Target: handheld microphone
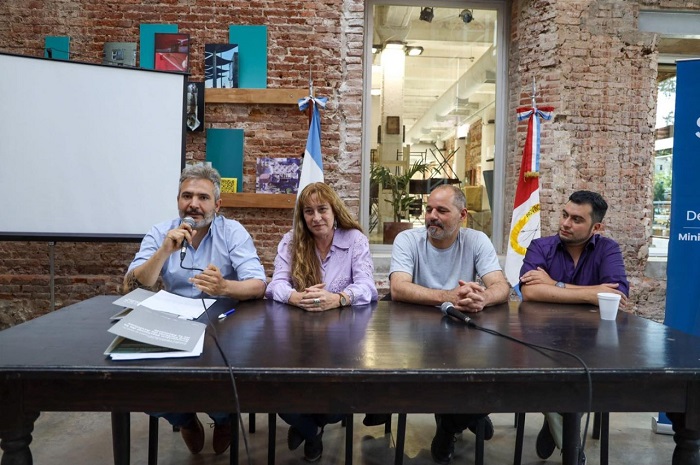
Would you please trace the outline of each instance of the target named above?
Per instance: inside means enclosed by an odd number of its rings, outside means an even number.
[[[472,322],[472,319],[455,308],[451,302],[445,302],[439,307],[444,315],[450,316],[464,323],[468,326],[472,327],[476,327],[476,324]]]
[[[181,247],[180,256],[180,260],[183,261],[186,254],[187,249],[188,245],[188,241],[185,239],[183,239]],[[188,216],[188,217],[183,218],[181,224],[186,224],[193,228],[194,228],[195,224],[195,222],[193,218]]]

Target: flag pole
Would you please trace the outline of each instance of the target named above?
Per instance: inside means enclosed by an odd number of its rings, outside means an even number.
[[[312,116],[314,101],[313,103],[314,91],[313,87],[312,74],[311,63],[309,63],[309,96],[311,97],[311,101],[308,110],[308,117],[309,127],[311,124]]]

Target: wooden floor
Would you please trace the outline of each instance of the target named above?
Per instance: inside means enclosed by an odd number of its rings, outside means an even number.
[[[82,465],[112,464],[110,415],[106,413],[43,413],[36,424],[32,448],[35,464]],[[614,414],[610,414],[610,464],[652,465],[670,463],[674,446],[672,436],[655,434],[651,429],[652,413]],[[206,415],[200,413],[200,418],[205,425],[206,443],[204,450],[199,455],[190,455],[180,436],[164,420],[160,420],[159,464],[180,465],[205,464],[229,464],[229,453],[216,457],[211,447],[211,433]],[[355,415],[353,460],[356,465],[394,464],[394,434],[385,436],[383,426],[365,427],[362,423],[363,415]],[[408,415],[407,439],[403,463],[407,465],[431,465],[430,443],[435,431],[435,424],[433,415]],[[515,434],[512,414],[494,414],[490,415],[495,427],[495,436],[485,444],[485,465],[512,465]],[[245,455],[245,450],[241,440],[240,465],[265,465],[267,461],[267,415],[260,414],[256,416],[257,432],[248,435],[249,461]],[[522,465],[561,463],[558,449],[548,461],[540,460],[535,453],[535,439],[542,424],[542,414],[527,414]],[[324,436],[324,452],[319,464],[340,465],[344,463],[344,428],[336,424],[327,426]],[[134,412],[132,416],[132,434],[131,464],[147,463],[147,415]],[[303,446],[291,453],[286,446],[287,425],[278,417],[277,424],[276,465],[305,464],[303,458]],[[474,435],[467,431],[457,438],[454,464],[474,464]],[[591,439],[589,432],[586,449],[589,465],[599,465],[599,441]],[[247,432],[248,416],[244,415],[243,419]]]

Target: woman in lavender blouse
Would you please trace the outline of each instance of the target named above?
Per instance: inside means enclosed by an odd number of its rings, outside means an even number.
[[[344,203],[330,187],[323,183],[312,183],[304,188],[298,199],[294,229],[283,236],[279,245],[272,280],[266,291],[267,298],[297,306],[308,311],[323,311],[343,306],[368,304],[378,298],[373,274],[374,270],[368,241],[359,224],[350,214]]]
[[[312,183],[304,188],[299,196],[293,230],[284,235],[279,245],[272,280],[266,291],[267,298],[299,307],[307,311],[324,311],[345,306],[367,304],[378,299],[373,273],[374,269],[369,249],[369,243],[359,224],[350,214],[344,203],[330,187],[323,183]],[[306,461],[313,462],[320,459],[323,450],[322,439],[323,429],[326,424],[339,422],[344,415],[334,414],[298,414],[280,413],[280,417],[290,425],[287,439],[289,450],[296,450],[303,442]]]

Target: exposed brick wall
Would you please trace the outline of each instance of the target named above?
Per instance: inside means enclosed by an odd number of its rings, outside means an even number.
[[[477,185],[481,184],[480,167],[481,167],[482,137],[483,121],[479,119],[470,124],[468,135],[468,143],[466,147],[466,169],[469,173],[471,170],[474,176],[471,180],[471,185]]]
[[[643,278],[644,266],[648,253],[651,199],[653,127],[657,51],[653,36],[636,33],[638,8],[700,9],[697,1],[627,0],[512,0],[510,12],[508,114],[506,153],[506,219],[510,215],[526,126],[515,121],[515,108],[529,104],[532,78],[537,78],[540,104],[555,106],[555,119],[542,125],[542,233],[554,232],[560,208],[572,190],[583,188],[601,191],[610,203],[607,233],[621,243],[632,284],[634,311],[657,317],[665,295],[664,281]],[[228,24],[264,24],[268,26],[268,87],[306,88],[311,67],[316,95],[329,97],[329,105],[323,116],[322,140],[326,178],[356,214],[360,207],[362,56],[364,5],[363,0],[291,1],[249,1],[179,0],[102,2],[97,0],[0,1],[0,51],[35,56],[42,55],[45,35],[70,35],[72,60],[100,63],[105,41],[139,42],[139,23],[175,23],[192,38],[191,64],[192,80],[203,80],[203,45],[228,41]],[[255,159],[261,156],[299,156],[304,150],[307,118],[293,106],[208,104],[205,127],[245,129],[245,190],[252,191]],[[56,248],[56,300],[58,307],[96,294],[115,293],[138,244],[57,243]],[[44,243],[0,243],[0,329],[48,311],[48,246]],[[224,214],[237,219],[251,232],[269,275],[279,237],[291,227],[291,210],[225,209]],[[186,151],[188,160],[205,159],[204,134],[188,134]]]
[[[228,42],[228,25],[233,24],[263,24],[268,26],[268,88],[307,88],[311,70],[316,95],[329,97],[329,103],[323,114],[322,141],[326,179],[341,195],[355,214],[359,212],[359,199],[361,138],[362,52],[364,6],[362,1],[343,0],[321,1],[238,1],[222,2],[207,0],[144,2],[130,0],[107,2],[93,0],[0,1],[0,51],[42,57],[45,35],[70,36],[71,60],[101,63],[104,42],[139,42],[139,24],[144,23],[177,23],[180,32],[189,34],[192,42],[190,59],[192,80],[203,81],[203,44]],[[245,133],[244,190],[254,192],[255,160],[259,157],[299,156],[303,154],[308,130],[308,117],[292,105],[243,105],[211,104],[206,107],[205,128],[243,128]],[[55,245],[55,306],[60,307],[94,295],[117,293],[123,275],[139,244],[66,243]],[[0,319],[0,329],[48,312],[50,303],[48,245],[44,243],[0,242]],[[271,274],[277,245],[283,234],[291,228],[292,210],[258,210],[226,208],[222,213],[238,220],[251,232],[267,273]],[[187,160],[205,160],[205,133],[188,133],[186,141]]]
[[[657,319],[663,316],[666,282],[643,277],[651,236],[650,232],[657,62],[656,37],[636,31],[639,8],[667,8],[700,9],[698,2],[596,0],[542,1],[515,0],[512,5],[511,27],[509,110],[513,117],[518,106],[529,105],[533,77],[538,84],[537,104],[554,106],[555,119],[542,125],[541,168],[541,218],[543,236],[556,233],[561,207],[573,190],[586,189],[600,192],[609,203],[605,234],[620,242],[631,284],[631,307],[634,312]],[[527,126],[524,122],[509,125],[506,177],[506,203],[512,205]]]

